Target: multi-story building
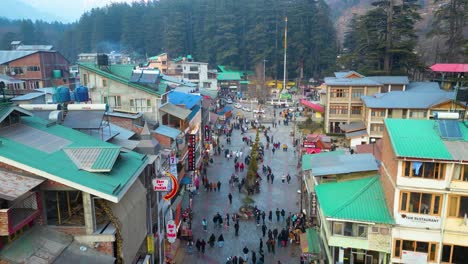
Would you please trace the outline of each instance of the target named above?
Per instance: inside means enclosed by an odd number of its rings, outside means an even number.
[[[321,235],[327,257],[328,263],[346,263],[353,264],[358,263],[369,264],[380,263],[385,264],[389,263],[391,248],[391,227],[393,220],[385,202],[382,186],[378,176],[373,176],[364,178],[332,183],[321,184],[315,187],[317,196],[318,206],[318,217]]]
[[[53,50],[53,46],[47,45],[21,45],[12,50],[0,50],[0,74],[4,74],[25,82],[23,86],[14,86],[12,87],[15,93],[21,93],[22,89],[31,90],[38,88],[49,87],[63,85],[68,86],[74,82],[70,79],[69,68],[69,63],[67,59],[57,51]]]
[[[384,118],[390,118],[417,119],[428,119],[433,118],[435,112],[445,112],[454,111],[459,112],[461,117],[465,114],[464,110],[464,106],[457,102],[454,102],[455,96],[454,92],[440,89],[439,84],[435,82],[412,82],[406,86],[406,91],[392,91],[385,93],[376,94],[372,96],[361,96],[364,106],[363,110],[364,116],[364,125],[367,130],[367,135],[371,138],[381,138],[383,134],[384,124]]]
[[[442,119],[433,120],[421,119],[416,120],[406,119],[385,119],[382,143],[382,150],[381,171],[386,200],[395,220],[395,225],[392,230],[392,263],[465,263],[468,258],[468,222],[467,218],[468,210],[468,152],[468,129],[466,124],[455,119],[446,120]]]
[[[170,62],[169,57],[167,53],[164,53],[148,58],[148,65],[145,67],[149,68],[158,69],[164,74],[170,74],[169,71],[168,72]]]
[[[159,108],[168,102],[167,95],[169,90],[168,85],[164,82],[163,77],[157,70],[134,70],[135,66],[130,64],[128,65],[121,65],[117,64],[111,65],[103,65],[99,66],[93,63],[79,63],[81,84],[89,88],[89,94],[90,98],[93,103],[106,103],[109,107],[111,111],[130,112],[142,112],[144,116],[145,120],[153,124],[160,122]]]
[[[325,133],[342,133],[339,125],[362,121],[364,114],[361,96],[372,96],[382,92],[397,91],[404,91],[409,82],[407,76],[382,76],[366,77],[353,71],[348,72],[336,72],[334,77],[329,77],[325,78],[326,92],[326,103],[327,105],[325,113]]]

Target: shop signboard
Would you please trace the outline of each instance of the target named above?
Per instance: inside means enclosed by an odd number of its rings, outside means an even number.
[[[196,142],[195,138],[196,138],[195,134],[190,134],[188,138],[188,171],[194,171],[195,169],[195,146]]]
[[[169,191],[171,188],[170,183],[170,179],[165,177],[164,178],[160,178],[154,179],[152,180],[153,188],[154,191],[162,192]]]
[[[314,142],[308,141],[304,141],[303,143],[303,147],[306,148],[316,148],[316,143]]]
[[[169,220],[166,225],[166,236],[168,240],[170,243],[174,243],[176,239],[177,235],[177,227],[174,221],[173,220]]]
[[[403,250],[402,253],[401,260],[402,258],[403,263],[410,264],[426,264],[427,262],[427,253],[418,252],[410,251]]]

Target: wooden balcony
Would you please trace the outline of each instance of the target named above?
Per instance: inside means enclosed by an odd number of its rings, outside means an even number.
[[[14,233],[19,230],[23,227],[29,224],[40,215],[41,206],[40,205],[40,198],[39,193],[35,192],[29,194],[26,198],[15,202],[8,208],[0,209],[0,236],[8,236]]]

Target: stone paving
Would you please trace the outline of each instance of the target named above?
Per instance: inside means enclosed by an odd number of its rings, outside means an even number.
[[[234,171],[234,162],[232,158],[228,160],[222,156],[214,156],[214,163],[208,167],[208,178],[210,182],[221,182],[221,192],[205,192],[204,188],[200,188],[199,194],[195,195],[193,202],[193,221],[192,225],[194,242],[198,239],[203,239],[207,240],[213,232],[217,238],[222,233],[225,241],[224,247],[220,248],[216,245],[212,248],[207,244],[205,254],[198,253],[194,246],[193,253],[189,253],[185,244],[177,251],[176,263],[194,263],[206,264],[217,263],[224,264],[229,256],[243,256],[242,250],[246,245],[249,249],[249,264],[251,263],[251,250],[255,251],[259,260],[259,240],[262,236],[261,225],[257,226],[255,220],[240,220],[239,236],[234,236],[234,227],[231,219],[230,226],[227,230],[223,227],[214,227],[212,219],[218,211],[224,218],[226,213],[232,214],[238,211],[246,194],[238,192],[237,187],[229,187],[229,177]],[[299,212],[300,188],[300,180],[297,168],[297,158],[293,151],[292,138],[289,134],[293,127],[290,122],[289,126],[279,125],[271,130],[274,136],[274,141],[287,144],[289,149],[285,153],[281,148],[273,154],[271,148],[265,151],[265,164],[270,166],[275,176],[273,184],[266,182],[266,176],[262,175],[261,189],[260,193],[251,196],[259,209],[266,211],[266,224],[268,229],[278,228],[279,232],[285,225],[285,221],[281,220],[277,223],[275,212],[277,208],[286,210],[286,216],[291,212],[295,213]],[[264,244],[265,263],[276,263],[280,260],[282,264],[299,263],[300,247],[295,244],[282,248],[276,245],[275,254],[267,253],[266,243],[268,234],[263,240]],[[239,150],[243,148],[244,158],[246,151],[249,147],[242,142],[242,137],[239,130],[234,130],[231,140],[231,145],[227,146],[224,135],[219,141],[231,150]],[[283,173],[291,175],[292,179],[290,183],[282,183],[281,178]],[[204,217],[208,222],[208,230],[204,233],[201,222]],[[268,210],[273,210],[273,220],[271,224],[268,220]],[[255,130],[250,130],[246,135],[255,139]],[[231,191],[234,200],[230,206],[228,196]],[[259,139],[266,144],[266,140],[262,132]],[[246,172],[246,168],[240,175],[244,177]],[[247,118],[252,117],[252,113],[247,113]],[[262,164],[258,163],[261,172]],[[272,114],[272,109],[266,111]]]

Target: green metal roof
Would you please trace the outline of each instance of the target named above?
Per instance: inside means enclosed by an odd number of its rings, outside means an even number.
[[[241,79],[241,74],[238,72],[220,72],[219,74],[218,72],[217,79],[219,81],[229,81],[231,80],[236,81],[240,81]]]
[[[240,81],[240,84],[250,84],[250,81],[246,80],[247,81]]]
[[[421,158],[428,159],[452,160],[454,159],[439,135],[435,126],[435,120],[398,119],[385,119],[385,125],[388,132],[393,149],[397,157]],[[466,141],[468,133],[468,129],[462,125],[459,125]]]
[[[118,202],[123,196],[125,192],[139,175],[142,170],[146,167],[147,157],[132,151],[126,152],[121,152],[109,172],[102,173],[90,172],[85,170],[79,169],[64,151],[65,148],[115,148],[115,145],[100,140],[81,132],[59,125],[47,126],[48,121],[35,117],[22,117],[22,125],[30,128],[39,130],[71,142],[62,149],[55,150],[47,153],[17,140],[13,140],[6,137],[0,136],[2,143],[0,147],[0,157],[9,160],[39,171],[37,175],[59,182],[70,187],[85,191],[97,196],[113,202]],[[106,153],[96,159],[96,167],[102,167],[109,166],[112,160],[111,156],[116,154],[113,149]]]
[[[312,162],[311,162],[313,157],[323,157],[332,156],[341,155],[345,153],[344,150],[335,150],[337,151],[323,152],[322,152],[314,154],[306,154],[302,156],[302,170],[304,171],[313,169],[312,168]]]
[[[166,91],[159,86],[157,90],[150,87],[131,82],[129,80],[135,65],[130,64],[126,65],[116,64],[108,66],[109,71],[105,71],[100,69],[93,63],[78,63],[78,66],[86,70],[88,70],[105,77],[110,79],[140,90],[144,91],[148,93],[160,96],[166,92]]]
[[[394,224],[393,219],[388,210],[381,184],[379,180],[378,176],[364,178],[334,183],[329,183],[321,184],[315,187],[316,192],[319,205],[325,216],[329,218],[377,223]]]
[[[113,147],[88,147],[66,148],[63,149],[65,152],[75,164],[79,168],[91,172],[107,172],[111,171],[116,160],[120,153],[120,147],[115,146]]]
[[[312,228],[308,228],[307,230],[306,228],[306,235],[308,247],[308,253],[316,254],[319,255],[321,254],[321,250],[319,237],[316,230]]]

